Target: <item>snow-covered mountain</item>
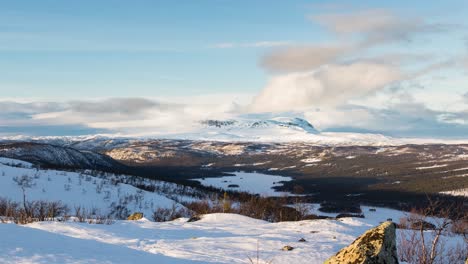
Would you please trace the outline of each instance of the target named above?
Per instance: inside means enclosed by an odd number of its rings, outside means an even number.
[[[317,134],[318,132],[309,122],[301,118],[295,118],[280,117],[276,118],[262,120],[261,119],[255,120],[249,120],[243,119],[235,120],[204,120],[199,122],[207,128],[213,128],[230,130],[241,129],[249,129],[253,130],[270,129],[272,130],[277,129],[287,129],[301,131],[314,134]]]
[[[331,132],[320,132],[307,120],[297,117],[284,117],[262,118],[249,116],[235,119],[208,119],[197,122],[188,132],[176,133],[160,133],[156,131],[146,135],[132,135],[114,134],[71,136],[45,136],[39,137],[22,135],[18,136],[0,138],[0,142],[29,142],[42,143],[84,150],[91,150],[103,153],[107,150],[125,146],[134,142],[158,139],[180,140],[238,142],[306,142],[311,144],[327,146],[392,146],[410,144],[467,144],[468,140],[425,138],[397,138],[380,134],[366,133]]]

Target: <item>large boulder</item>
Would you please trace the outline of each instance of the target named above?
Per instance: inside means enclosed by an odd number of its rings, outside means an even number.
[[[323,264],[398,264],[398,259],[396,249],[396,226],[394,223],[387,221],[378,226],[367,231],[359,237],[349,246],[341,250],[329,259]]]
[[[126,219],[128,220],[132,220],[134,221],[139,220],[143,218],[143,213],[137,212],[132,214]]]

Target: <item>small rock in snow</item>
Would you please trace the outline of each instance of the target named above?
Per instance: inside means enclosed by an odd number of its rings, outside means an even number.
[[[285,246],[284,247],[283,246],[282,251],[291,251],[295,248],[288,245]]]

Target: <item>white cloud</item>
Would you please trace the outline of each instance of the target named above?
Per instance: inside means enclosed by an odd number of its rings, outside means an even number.
[[[250,111],[261,112],[276,112],[298,110],[313,107],[331,107],[346,103],[350,99],[366,95],[383,88],[387,85],[398,80],[402,77],[399,69],[392,66],[370,62],[357,62],[350,64],[334,64],[328,65],[311,72],[291,73],[273,77],[267,85],[253,101],[250,107]]]
[[[320,130],[324,130],[332,128],[342,127],[368,129],[373,129],[372,125],[376,123],[376,118],[368,109],[359,107],[335,108],[325,108],[306,110],[304,114],[305,118],[311,122],[316,128]]]

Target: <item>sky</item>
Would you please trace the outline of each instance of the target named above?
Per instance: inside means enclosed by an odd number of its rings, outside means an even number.
[[[0,1],[0,135],[74,135],[108,133],[147,135],[191,131],[203,119],[262,118],[277,116],[298,116],[306,119],[320,131],[381,133],[388,136],[406,137],[465,138],[468,130],[468,25],[465,18],[468,13],[468,4],[461,0],[437,1],[267,1],[260,0],[132,1],[109,0],[95,1],[22,0],[8,1]]]

